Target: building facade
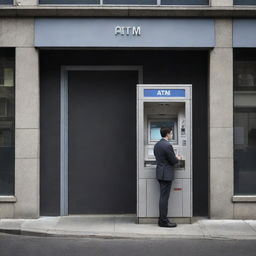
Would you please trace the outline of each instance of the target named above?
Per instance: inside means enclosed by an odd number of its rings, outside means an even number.
[[[138,210],[143,201],[150,200],[150,191],[138,197],[140,186],[148,186],[146,182],[138,186],[137,149],[136,84],[192,84],[192,180],[191,196],[192,217],[205,216],[214,219],[239,219],[256,218],[256,33],[256,0],[147,0],[143,1],[109,0],[2,0],[0,4],[0,201],[0,218],[37,218],[41,216],[56,216],[74,214],[134,214],[139,217]]]

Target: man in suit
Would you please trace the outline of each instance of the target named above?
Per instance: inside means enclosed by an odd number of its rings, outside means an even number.
[[[178,155],[176,156],[174,152],[173,148],[169,141],[172,139],[172,130],[167,127],[161,127],[160,131],[162,139],[155,144],[154,149],[154,153],[156,160],[157,165],[156,168],[156,177],[160,185],[159,213],[159,217],[158,224],[161,227],[176,227],[177,225],[176,223],[172,223],[168,220],[167,216],[168,210],[168,203],[172,181],[174,178],[174,165],[181,159]]]

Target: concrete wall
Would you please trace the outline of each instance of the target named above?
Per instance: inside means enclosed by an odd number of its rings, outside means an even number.
[[[0,217],[33,218],[39,216],[39,72],[38,51],[33,47],[34,41],[34,19],[30,18],[22,18],[18,19],[6,18],[2,18],[0,21],[1,34],[0,32],[0,47],[16,47],[15,68],[16,68],[15,79],[15,93],[16,99],[15,112],[16,110],[15,119],[16,128],[15,131],[15,197],[2,197],[5,203],[0,202]]]
[[[216,19],[215,26],[216,47],[210,52],[209,75],[209,121],[210,143],[209,153],[210,185],[209,197],[210,207],[210,218],[223,219],[246,219],[250,218],[255,219],[256,215],[255,210],[256,208],[255,201],[250,203],[246,196],[239,201],[233,202],[234,188],[233,138],[233,59],[232,36],[232,19]]]
[[[14,0],[14,4],[15,3],[21,6],[30,6],[34,5],[34,6],[38,4],[39,0]]]
[[[210,5],[214,7],[223,7],[227,6],[228,7],[233,6],[233,0],[210,0]]]
[[[210,218],[233,218],[233,205],[232,201],[233,189],[233,60],[232,37],[232,20],[228,19],[217,19],[215,23],[216,41],[216,46],[210,53],[209,102],[209,122],[210,144],[209,156],[210,170]]]

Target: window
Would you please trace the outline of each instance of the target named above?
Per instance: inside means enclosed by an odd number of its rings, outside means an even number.
[[[164,5],[209,5],[209,0],[161,0],[161,4]]]
[[[234,5],[256,5],[256,0],[234,0]]]
[[[0,0],[0,5],[13,5],[13,0]]]
[[[94,4],[100,4],[100,0],[39,0],[39,4],[64,4],[62,5],[67,4],[89,4],[87,5]]]
[[[243,195],[256,194],[256,50],[242,50],[236,49],[234,52],[234,186],[236,195]]]
[[[15,150],[14,146],[15,124],[15,98],[14,75],[14,49],[10,48],[0,48],[0,195],[14,195],[14,172]]]
[[[157,0],[104,0],[103,3],[103,4],[122,5],[120,4],[127,5],[155,5],[157,4]]]
[[[39,0],[39,4],[63,4],[63,5],[67,4],[71,4],[75,5],[79,4],[92,5],[160,5],[158,4],[165,5],[209,5],[209,0]]]

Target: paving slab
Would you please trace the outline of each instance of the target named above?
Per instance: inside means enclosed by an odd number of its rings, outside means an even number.
[[[63,230],[68,231],[76,231],[97,232],[114,232],[115,221],[115,217],[108,217],[78,216],[68,216],[66,217],[61,217],[58,222],[54,229],[54,230],[59,231]]]
[[[204,236],[199,224],[198,223],[188,224],[178,224],[177,227],[173,228],[166,228],[160,227],[156,224],[136,224],[136,222],[135,221],[131,222],[125,222],[124,220],[120,219],[117,218],[115,224],[115,232],[120,233],[142,234],[163,235],[168,235],[189,236]]]
[[[250,226],[256,233],[256,221],[254,220],[245,220],[245,221],[249,226],[250,224]]]
[[[47,230],[55,228],[55,227],[59,221],[60,217],[41,217],[38,219],[28,220],[24,220],[21,225],[21,229],[24,231],[37,231],[46,232]]]
[[[17,230],[21,229],[21,226],[23,222],[24,224],[24,220],[22,219],[1,219],[0,222],[0,229],[3,230],[7,229],[8,230]]]
[[[208,232],[210,236],[215,237],[231,237],[229,238],[236,237],[246,237],[251,236],[256,237],[256,233],[245,221],[241,220],[200,220],[201,223],[205,228]]]

